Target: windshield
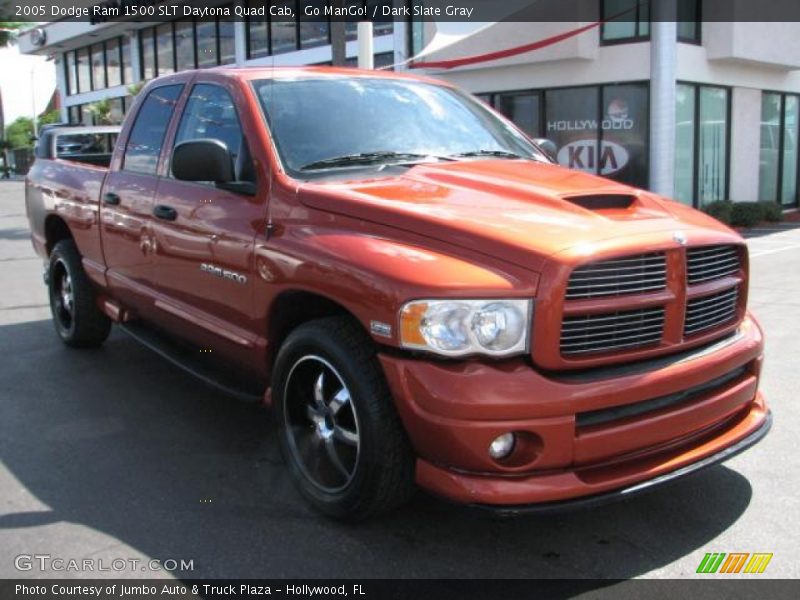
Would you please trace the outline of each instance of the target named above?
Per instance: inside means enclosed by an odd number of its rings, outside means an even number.
[[[527,138],[469,95],[443,86],[421,82],[378,78],[340,78],[257,80],[254,86],[268,120],[276,147],[287,171],[297,174],[309,174],[315,171],[369,165],[384,165],[390,163],[412,163],[430,159],[447,160],[487,157],[547,160]]]

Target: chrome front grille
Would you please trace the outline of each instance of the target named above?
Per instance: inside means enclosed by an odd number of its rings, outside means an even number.
[[[696,284],[736,274],[740,268],[740,256],[736,246],[724,245],[726,246],[707,246],[691,248],[687,251],[687,280],[690,285]]]
[[[645,254],[592,263],[576,268],[571,275],[566,294],[567,300],[582,299],[657,291],[666,288],[666,259],[664,253],[649,253]]]
[[[735,319],[738,305],[738,286],[715,294],[690,300],[687,304],[684,328],[684,335],[688,337],[697,333],[723,325]]]
[[[560,348],[563,355],[574,355],[605,352],[613,350],[630,349],[658,344],[663,337],[664,319],[665,312],[663,307],[641,309],[608,313],[565,317],[562,324]]]

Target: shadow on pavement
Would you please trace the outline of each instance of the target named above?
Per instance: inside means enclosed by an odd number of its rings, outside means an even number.
[[[152,557],[194,559],[195,570],[186,577],[519,577],[578,577],[629,578],[654,570],[702,548],[736,521],[751,501],[751,487],[746,479],[726,467],[716,467],[647,495],[593,510],[556,516],[495,519],[446,504],[420,493],[407,507],[383,519],[353,526],[329,521],[307,508],[288,480],[269,431],[269,415],[258,406],[241,404],[219,395],[116,331],[100,350],[76,351],[63,348],[46,320],[0,327],[0,353],[5,374],[1,397],[0,450],[3,462],[24,487],[51,510],[6,514],[0,518],[0,535],[8,536],[14,528],[32,528],[63,521],[84,525],[112,537]],[[69,539],[47,539],[48,547],[23,549],[70,556]],[[574,583],[576,592],[598,585],[589,581]]]

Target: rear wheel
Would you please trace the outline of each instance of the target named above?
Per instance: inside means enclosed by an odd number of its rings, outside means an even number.
[[[276,360],[273,394],[281,449],[295,484],[312,504],[325,513],[339,518],[360,519],[392,509],[407,499],[413,490],[413,455],[376,357],[372,341],[355,322],[344,316],[310,322],[299,327],[285,341]]]
[[[80,256],[73,240],[67,239],[57,243],[51,254],[48,273],[48,281],[50,305],[55,329],[64,343],[73,347],[95,347],[101,345],[110,334],[111,320],[97,308],[95,291],[82,266]]]

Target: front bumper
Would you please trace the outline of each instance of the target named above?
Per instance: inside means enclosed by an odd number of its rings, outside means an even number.
[[[602,369],[578,376],[544,376],[522,360],[507,362],[435,362],[381,355],[381,361],[403,422],[418,456],[416,478],[420,487],[459,503],[486,505],[517,513],[538,504],[543,511],[570,501],[587,504],[632,493],[720,461],[758,441],[769,428],[769,412],[762,396],[757,392],[763,352],[763,338],[756,321],[747,316],[735,336],[687,354],[627,368]],[[487,447],[496,436],[509,431],[517,432],[518,447],[508,460],[497,462],[488,457]],[[648,408],[642,412],[614,412],[639,406]],[[686,390],[697,390],[697,394],[686,396]]]

